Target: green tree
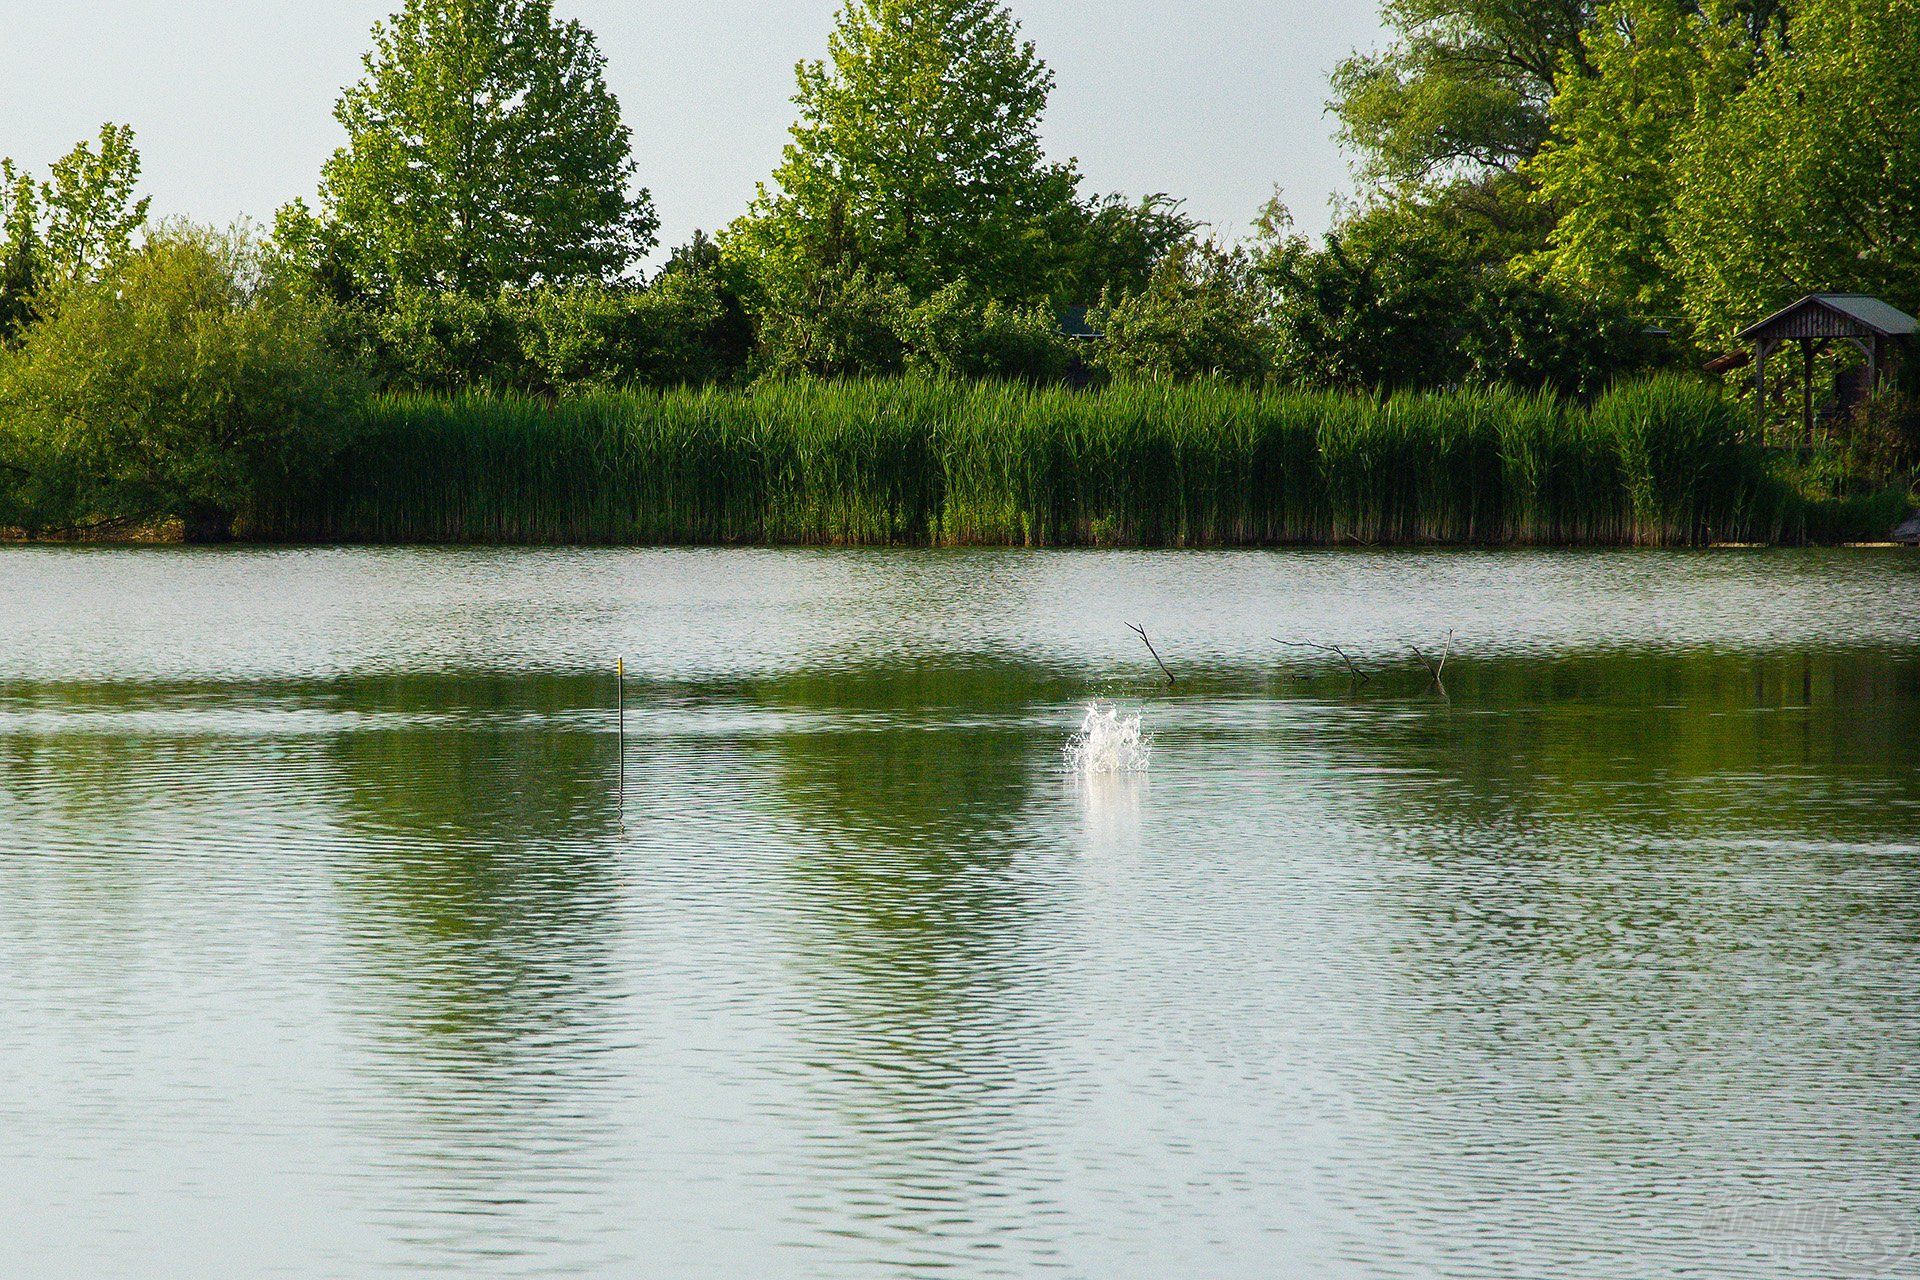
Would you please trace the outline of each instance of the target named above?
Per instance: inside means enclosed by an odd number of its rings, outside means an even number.
[[[1108,303],[1097,319],[1104,336],[1096,354],[1100,366],[1120,378],[1182,381],[1212,377],[1251,383],[1263,379],[1269,369],[1272,340],[1261,283],[1246,255],[1208,243],[1188,243],[1175,250],[1161,265],[1145,290]]]
[[[1181,246],[1192,239],[1200,224],[1181,209],[1181,202],[1162,193],[1131,201],[1117,194],[1083,200],[1074,215],[1078,225],[1067,241],[1070,251],[1055,289],[1055,297],[1073,304],[1089,302],[1107,293],[1128,294],[1144,291],[1163,262]]]
[[[33,318],[40,268],[39,218],[37,193],[32,177],[19,171],[11,159],[0,158],[0,347],[11,343]]]
[[[100,131],[97,150],[83,142],[52,165],[50,180],[41,185],[40,201],[45,224],[41,238],[42,268],[46,284],[58,287],[91,279],[124,257],[147,219],[151,199],[134,197],[142,166],[131,127],[107,124]]]
[[[364,79],[346,91],[335,111],[349,141],[324,167],[318,224],[298,205],[281,217],[281,238],[323,279],[344,273],[359,290],[384,299],[400,286],[484,293],[502,286],[609,280],[619,276],[653,245],[657,222],[648,192],[635,189],[629,132],[603,76],[604,61],[591,34],[576,21],[555,21],[550,0],[408,0],[402,12],[375,28]]]
[[[146,221],[150,200],[134,196],[142,166],[131,128],[103,124],[96,145],[83,141],[52,165],[49,179],[40,183],[8,158],[0,158],[0,342],[12,341],[42,307],[42,294],[93,280],[123,258]]]
[[[1352,57],[1335,70],[1333,107],[1345,143],[1362,155],[1364,176],[1385,189],[1405,189],[1493,171],[1514,172],[1547,138],[1550,104],[1563,74],[1586,74],[1586,57],[1580,38],[1593,14],[1594,0],[1385,0],[1381,17],[1394,38],[1386,51]]]
[[[801,281],[780,282],[761,318],[759,360],[764,371],[775,376],[831,378],[871,377],[898,374],[904,366],[908,347],[902,333],[914,301],[904,285],[861,267],[843,264],[827,266]]]
[[[1533,264],[1563,288],[1602,298],[1671,324],[1681,315],[1680,279],[1673,269],[1669,222],[1677,192],[1675,153],[1685,135],[1701,119],[1714,117],[1748,74],[1754,58],[1749,14],[1716,4],[1706,12],[1678,0],[1616,0],[1605,7],[1584,41],[1593,75],[1567,78],[1553,104],[1553,134],[1528,167],[1542,198],[1557,213],[1548,248]]]
[[[1724,339],[1743,325],[1806,292],[1832,290],[1876,293],[1910,309],[1920,307],[1920,128],[1920,0],[1802,0],[1792,8],[1785,38],[1739,95],[1689,133],[1678,155],[1671,232],[1688,313],[1704,336]]]
[[[1076,178],[1072,165],[1048,162],[1037,131],[1053,78],[1007,8],[993,0],[846,0],[830,42],[830,58],[798,66],[797,119],[781,165],[727,239],[728,251],[747,260],[767,288],[792,290],[825,268],[885,272],[921,298],[957,281],[998,300],[1034,300],[1051,294],[1060,266],[1062,233],[1074,225]]]
[[[271,275],[252,236],[177,226],[162,229],[100,278],[74,286],[0,363],[0,458],[15,477],[23,511],[14,518],[43,527],[105,521],[179,517],[192,540],[215,540],[229,536],[236,518],[272,486],[296,482],[328,457],[362,389],[361,378],[334,353],[320,306]]]

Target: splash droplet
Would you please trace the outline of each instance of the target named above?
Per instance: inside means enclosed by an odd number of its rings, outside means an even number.
[[[1122,716],[1118,708],[1095,703],[1090,705],[1080,728],[1065,748],[1066,761],[1071,770],[1084,775],[1142,773],[1148,769],[1153,748],[1152,736],[1143,732],[1141,715]]]

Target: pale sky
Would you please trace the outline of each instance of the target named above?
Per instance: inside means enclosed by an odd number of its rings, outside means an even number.
[[[0,152],[39,170],[106,119],[135,126],[156,213],[224,223],[244,214],[265,222],[287,199],[313,193],[320,164],[343,139],[330,111],[342,86],[357,77],[372,23],[400,6],[398,0],[0,0],[5,70],[0,76]],[[1077,156],[1089,190],[1184,195],[1192,212],[1228,235],[1238,235],[1277,183],[1305,231],[1324,229],[1330,197],[1352,186],[1324,108],[1329,70],[1348,52],[1380,42],[1375,0],[1014,0],[1011,6],[1059,79],[1045,129],[1052,154]],[[642,182],[653,190],[666,246],[735,218],[775,165],[792,119],[793,65],[823,55],[838,0],[556,0],[558,14],[579,19],[596,33],[633,137]]]

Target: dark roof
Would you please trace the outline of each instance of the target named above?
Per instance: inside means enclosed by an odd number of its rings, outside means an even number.
[[[1737,337],[1745,340],[1810,307],[1819,307],[1835,313],[1882,337],[1898,337],[1920,333],[1920,321],[1880,299],[1861,294],[1812,294],[1741,332]]]
[[[1092,325],[1091,318],[1094,309],[1088,306],[1072,306],[1059,309],[1057,313],[1058,322],[1061,332],[1068,337],[1083,340],[1094,340],[1104,336],[1103,332]]]

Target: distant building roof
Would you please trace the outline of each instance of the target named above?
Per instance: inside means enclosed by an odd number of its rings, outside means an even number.
[[[1848,332],[1889,337],[1908,336],[1920,331],[1920,321],[1881,299],[1859,294],[1812,294],[1741,332],[1737,337],[1743,341],[1776,334],[1793,337],[1851,336]],[[1810,326],[1823,332],[1797,332]]]

